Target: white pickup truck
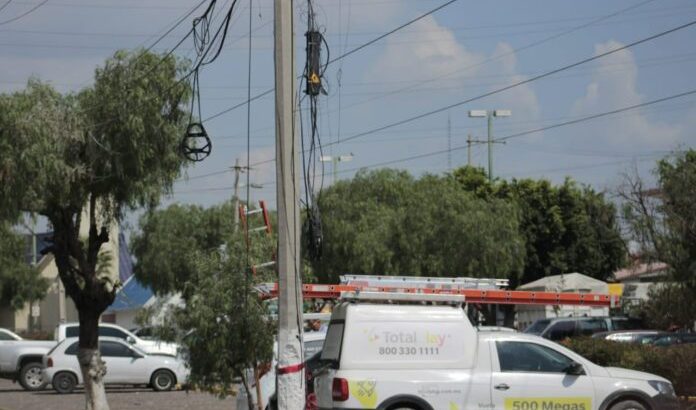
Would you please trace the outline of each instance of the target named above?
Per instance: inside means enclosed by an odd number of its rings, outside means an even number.
[[[475,331],[461,306],[378,304],[342,302],[334,308],[322,352],[323,369],[316,374],[315,387],[320,409],[433,410],[493,409],[524,410],[657,410],[678,408],[677,399],[670,381],[656,375],[617,368],[604,368],[553,342],[537,336],[511,332]]]
[[[131,332],[117,325],[103,322],[99,323],[98,330],[99,337],[113,337],[121,339],[149,354],[161,354],[173,356],[177,356],[179,349],[179,345],[172,343],[155,340],[147,340],[139,338]],[[62,341],[67,338],[75,337],[79,337],[79,323],[64,323],[56,326],[54,333],[54,337],[56,341]]]
[[[43,341],[25,340],[9,330],[0,328],[0,377],[7,378],[19,381],[23,388],[27,390],[39,390],[45,387],[46,384],[42,378],[42,357],[56,345],[57,341]]]

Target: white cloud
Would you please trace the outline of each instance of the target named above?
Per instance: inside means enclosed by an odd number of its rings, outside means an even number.
[[[593,72],[591,82],[586,88],[585,95],[576,100],[572,108],[572,115],[587,115],[611,110],[641,103],[648,100],[639,92],[637,84],[638,76],[638,71],[632,51],[624,50],[598,60]],[[610,120],[601,122],[601,133],[611,144],[643,148],[673,147],[677,144],[681,132],[680,127],[651,121],[643,114],[614,117]],[[595,46],[595,56],[622,46],[619,42],[612,40]],[[627,68],[621,71],[611,70],[612,66],[618,64]]]
[[[483,56],[469,51],[459,44],[453,33],[445,27],[440,25],[431,15],[418,21],[411,26],[408,38],[416,40],[411,42],[392,36],[388,37],[385,51],[369,71],[369,77],[375,79],[409,81],[427,79],[450,74],[466,67],[477,63],[483,60]]]

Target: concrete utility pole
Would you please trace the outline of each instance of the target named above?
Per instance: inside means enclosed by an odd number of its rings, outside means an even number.
[[[278,296],[279,312],[277,386],[278,407],[282,410],[303,410],[305,406],[305,380],[302,359],[302,305],[300,265],[300,240],[299,177],[301,173],[297,169],[299,162],[299,145],[296,139],[294,109],[295,86],[294,61],[293,0],[274,0],[275,116],[276,144],[277,205],[278,209],[278,252],[277,259],[279,292]]]
[[[507,117],[511,116],[511,110],[469,110],[469,117],[487,117],[488,133],[487,143],[488,145],[488,172],[489,182],[493,182],[493,167],[492,146],[496,141],[493,140],[493,130],[492,132],[493,117]]]
[[[239,188],[240,174],[247,168],[239,166],[239,157],[235,161],[235,165],[233,169],[235,173],[234,188],[234,230],[237,232],[239,223]]]
[[[347,162],[352,161],[353,157],[352,152],[348,155],[337,155],[331,156],[329,155],[321,156],[320,159],[321,162],[332,162],[332,183],[335,184],[338,179],[338,163],[343,162]]]

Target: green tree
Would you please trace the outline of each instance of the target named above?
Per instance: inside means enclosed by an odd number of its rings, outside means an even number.
[[[672,282],[654,289],[644,309],[647,319],[656,325],[663,327],[673,325],[692,327],[696,318],[693,303],[696,293],[696,153],[696,152],[691,149],[660,160],[655,170],[658,184],[657,188],[648,189],[638,175],[627,175],[619,194],[623,200],[623,213],[629,230],[630,238],[638,245],[640,258],[645,262],[661,261],[668,265]]]
[[[173,204],[163,209],[151,210],[141,217],[139,224],[139,231],[132,239],[132,249],[137,262],[134,268],[136,277],[144,284],[152,288],[154,292],[161,295],[179,292],[186,300],[194,293],[195,287],[190,286],[200,278],[196,257],[200,255],[212,255],[223,247],[238,245],[230,243],[230,233],[235,230],[233,219],[234,211],[232,201],[208,208],[192,205]],[[271,260],[273,255],[274,238],[259,232],[250,232],[250,239],[253,249],[257,250],[262,263]],[[246,259],[246,251],[233,256]],[[243,237],[234,239],[246,241]]]
[[[316,275],[324,282],[336,282],[339,275],[348,273],[359,274],[496,277],[505,277],[522,269],[523,242],[519,234],[518,214],[514,206],[498,200],[484,201],[462,190],[452,178],[427,175],[417,180],[405,172],[392,170],[379,170],[372,172],[361,171],[351,181],[342,181],[323,191],[319,199],[324,229],[324,255],[314,265]]]
[[[9,224],[0,222],[0,305],[10,307],[16,310],[22,308],[26,302],[41,300],[45,295],[48,285],[47,281],[38,274],[40,273],[25,261],[26,244],[25,238],[13,231]]]
[[[198,255],[193,258],[195,269],[194,276],[189,278],[187,285],[189,291],[185,306],[177,309],[165,321],[164,328],[187,329],[187,334],[180,340],[186,349],[191,372],[189,382],[194,386],[224,396],[230,393],[229,389],[240,377],[248,392],[252,376],[258,376],[261,369],[270,366],[273,352],[273,343],[276,325],[270,316],[267,306],[257,293],[252,291],[254,284],[267,281],[275,281],[274,271],[265,270],[253,274],[247,267],[247,251],[244,233],[226,234],[223,248],[202,253],[195,250]],[[257,242],[248,255],[250,264],[258,263],[268,257],[266,248]],[[250,410],[253,404],[249,399]]]
[[[625,247],[618,225],[615,206],[606,200],[603,194],[586,187],[580,187],[570,179],[557,186],[552,185],[549,181],[528,179],[496,180],[491,184],[486,178],[483,169],[464,167],[454,171],[453,176],[464,190],[486,200],[497,199],[516,204],[520,210],[520,228],[525,242],[524,271],[519,281],[511,276],[511,284],[515,286],[550,275],[577,271],[603,280],[624,263]]]
[[[181,107],[190,95],[189,85],[176,79],[188,66],[171,56],[161,56],[147,52],[128,53],[119,51],[95,72],[94,85],[76,94],[61,95],[48,85],[32,79],[24,90],[0,96],[0,215],[6,220],[14,218],[22,211],[46,216],[53,229],[53,242],[48,251],[54,255],[60,278],[78,310],[80,326],[78,359],[84,378],[87,409],[108,409],[102,379],[106,369],[99,355],[97,326],[101,313],[112,303],[118,284],[101,272],[100,265],[109,256],[99,251],[108,240],[109,227],[121,220],[127,210],[156,204],[162,194],[170,191],[173,183],[180,174],[183,160],[176,150],[189,115]],[[80,235],[80,225],[88,226],[86,237]]]

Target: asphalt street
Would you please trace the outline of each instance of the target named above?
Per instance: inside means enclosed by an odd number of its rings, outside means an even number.
[[[210,394],[198,392],[175,391],[158,393],[146,388],[127,388],[115,387],[107,389],[107,396],[111,410],[134,410],[153,409],[172,410],[195,409],[217,410],[219,409],[232,410],[236,409],[234,396],[222,400]],[[74,393],[65,395],[55,393],[51,388],[40,392],[28,392],[23,390],[19,384],[15,384],[8,380],[0,379],[0,410],[74,410],[84,408],[84,399],[83,390],[79,389]]]

